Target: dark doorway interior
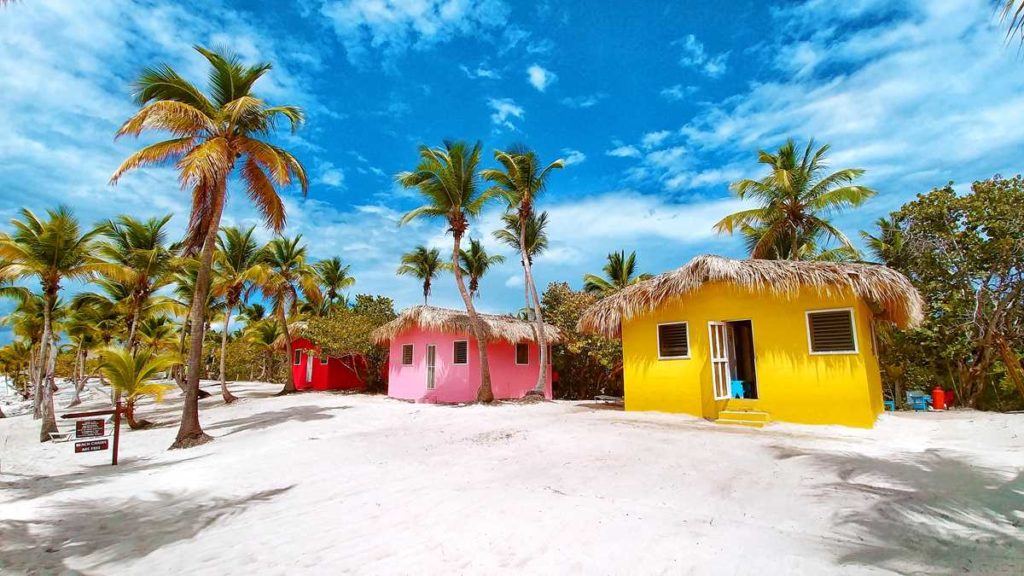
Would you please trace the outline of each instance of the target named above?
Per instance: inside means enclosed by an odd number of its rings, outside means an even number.
[[[730,364],[733,380],[743,382],[743,390],[742,397],[746,399],[757,399],[757,383],[755,366],[752,324],[749,320],[727,322],[730,347]],[[733,397],[738,396],[734,392]]]

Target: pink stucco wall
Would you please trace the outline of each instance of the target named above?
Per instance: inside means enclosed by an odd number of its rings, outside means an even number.
[[[475,402],[480,381],[479,354],[475,339],[466,334],[457,334],[413,329],[400,334],[390,344],[388,396],[420,402],[442,403]],[[488,343],[489,364],[492,387],[495,398],[502,399],[522,398],[536,383],[539,360],[539,349],[535,342],[529,342],[529,363],[519,366],[515,362],[515,346],[509,342],[500,341]],[[435,389],[427,390],[426,350],[428,345],[436,345],[435,367]],[[465,340],[469,342],[468,365],[453,365],[454,341]],[[402,365],[402,346],[413,343],[413,363],[408,366]],[[545,397],[551,398],[551,368],[549,364]]]

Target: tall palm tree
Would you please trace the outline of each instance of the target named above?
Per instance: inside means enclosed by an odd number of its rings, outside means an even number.
[[[469,228],[469,218],[479,215],[486,203],[498,193],[493,190],[481,190],[478,169],[480,160],[481,146],[477,143],[471,147],[463,142],[445,141],[442,148],[419,147],[420,162],[413,171],[400,173],[396,180],[406,188],[417,188],[426,200],[425,204],[405,214],[400,221],[401,225],[420,218],[441,218],[446,222],[448,231],[453,235],[451,265],[460,294],[465,304],[474,336],[478,344],[481,368],[481,382],[477,396],[478,401],[488,403],[494,400],[490,379],[486,339],[482,324],[467,290],[459,264],[462,239]]]
[[[460,260],[461,272],[469,277],[469,291],[471,297],[477,297],[479,289],[479,281],[493,265],[499,264],[505,262],[505,257],[501,255],[489,255],[480,240],[470,238],[469,250],[460,250]]]
[[[860,169],[844,169],[826,174],[827,166],[825,157],[831,147],[824,145],[816,149],[813,139],[809,142],[802,154],[798,152],[793,140],[789,140],[774,153],[759,150],[759,162],[770,167],[770,174],[759,180],[743,179],[731,185],[738,198],[752,198],[759,206],[726,216],[714,226],[715,232],[732,234],[736,229],[756,230],[761,235],[752,245],[751,258],[778,258],[796,260],[809,251],[803,249],[803,244],[814,241],[821,236],[839,241],[842,246],[854,248],[846,236],[828,221],[827,216],[848,207],[857,207],[877,193],[873,190],[853,183],[865,172]],[[789,246],[780,252],[782,246]]]
[[[548,214],[545,210],[539,213],[533,212],[527,220],[526,229],[527,258],[531,264],[535,257],[546,251],[548,244],[548,237],[546,231],[548,224]],[[503,228],[493,232],[493,237],[500,242],[516,250],[520,250],[520,219],[518,213],[511,212],[502,215]]]
[[[626,287],[651,278],[651,274],[646,273],[636,274],[636,255],[634,251],[627,256],[624,251],[620,251],[607,254],[607,264],[603,267],[604,277],[593,274],[585,274],[584,279],[583,291],[605,297]]]
[[[528,236],[528,225],[534,217],[534,207],[537,197],[546,189],[547,179],[553,170],[564,168],[564,161],[560,159],[542,168],[541,163],[534,152],[521,147],[516,147],[508,151],[495,151],[495,158],[503,168],[483,170],[484,178],[494,183],[506,200],[509,211],[515,213],[519,222],[518,242],[524,274],[525,287],[531,298],[526,299],[528,307],[532,303],[534,313],[535,331],[537,335],[540,357],[537,382],[531,394],[542,395],[546,387],[548,350],[540,299],[533,276],[531,248]]]
[[[166,65],[146,69],[136,82],[136,101],[142,108],[118,130],[117,136],[138,136],[147,129],[170,132],[174,138],[149,145],[131,155],[113,174],[110,183],[116,183],[126,171],[145,166],[174,162],[181,186],[192,193],[192,208],[184,246],[191,253],[200,252],[195,302],[206,302],[209,290],[210,274],[222,212],[227,198],[227,182],[234,172],[245,183],[248,196],[274,232],[280,232],[285,226],[285,207],[276,189],[298,181],[304,194],[308,185],[305,169],[297,159],[285,150],[262,139],[274,132],[279,118],[287,120],[295,132],[303,120],[302,110],[294,106],[268,106],[252,93],[253,85],[272,68],[268,62],[245,67],[236,56],[221,54],[196,46],[196,50],[209,62],[211,69],[208,95]],[[180,426],[173,448],[185,448],[206,442],[212,439],[202,431],[198,415],[199,383],[202,360],[206,309],[201,306],[193,306],[190,315],[191,343],[188,357],[186,394]]]
[[[261,276],[260,288],[264,296],[271,300],[273,312],[277,316],[285,342],[286,359],[292,357],[292,339],[288,324],[288,316],[295,313],[300,302],[300,293],[309,301],[319,303],[322,298],[319,288],[317,272],[312,266],[306,262],[306,247],[300,245],[301,234],[291,239],[283,238],[274,238],[263,250],[263,263],[264,271]],[[289,369],[284,389],[278,395],[296,392],[293,374]]]
[[[441,272],[452,269],[449,263],[442,262],[439,250],[435,248],[429,249],[422,245],[417,247],[412,251],[401,255],[401,264],[395,274],[412,276],[422,281],[424,305],[427,305],[432,288],[433,279]]]
[[[157,354],[171,353],[175,351],[180,326],[170,317],[165,315],[146,317],[140,324],[138,330],[138,338],[140,347]]]
[[[118,276],[107,280],[122,284],[125,293],[124,302],[127,308],[128,334],[124,345],[131,350],[135,348],[137,327],[143,316],[143,312],[156,292],[173,281],[176,264],[175,255],[166,244],[167,238],[166,226],[171,218],[169,214],[161,218],[153,218],[143,221],[127,215],[123,215],[100,226],[100,233],[106,240],[98,244],[98,252],[101,257],[118,265]]]
[[[43,220],[27,209],[21,209],[21,219],[12,219],[13,234],[0,234],[0,257],[11,264],[3,269],[8,280],[36,278],[42,286],[44,323],[42,341],[45,376],[41,385],[42,424],[40,434],[40,442],[50,441],[50,432],[58,432],[53,403],[53,393],[56,358],[58,351],[53,322],[55,309],[62,280],[84,280],[99,272],[114,274],[111,265],[100,262],[93,254],[93,242],[97,230],[83,232],[77,220],[68,208],[63,206],[47,212],[47,219]]]
[[[325,301],[331,306],[335,305],[342,296],[341,291],[354,286],[356,279],[349,273],[351,265],[344,265],[339,257],[333,257],[328,259],[317,262],[314,266],[324,293]]]
[[[225,305],[223,327],[221,334],[219,374],[222,396],[226,404],[238,399],[227,389],[226,378],[225,358],[229,328],[234,309],[244,302],[260,279],[263,271],[260,261],[262,254],[254,238],[255,226],[243,231],[234,227],[228,227],[223,229],[218,237],[218,250],[215,255],[214,270],[211,293],[214,297],[222,298]]]

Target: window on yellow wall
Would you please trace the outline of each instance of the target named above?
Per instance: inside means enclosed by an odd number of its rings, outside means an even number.
[[[658,351],[659,359],[682,359],[689,358],[688,325],[686,322],[671,323],[659,324],[657,328],[658,344]]]
[[[858,352],[854,324],[853,313],[852,309],[839,309],[835,310],[810,311],[806,312],[810,353],[815,354],[849,354]]]

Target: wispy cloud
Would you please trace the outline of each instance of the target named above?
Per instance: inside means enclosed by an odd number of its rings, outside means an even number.
[[[685,86],[681,84],[675,84],[675,85],[662,89],[659,93],[661,97],[670,102],[675,102],[683,100],[696,93],[700,89],[696,86],[690,85]]]
[[[538,64],[533,64],[527,68],[526,72],[528,81],[534,88],[541,92],[545,92],[548,86],[557,80],[557,75],[549,70],[546,69]]]
[[[726,72],[729,53],[725,52],[716,54],[711,54],[707,52],[703,43],[692,34],[688,34],[683,38],[673,42],[672,45],[680,47],[681,51],[679,62],[681,66],[699,71],[711,78],[718,78]]]
[[[599,92],[597,93],[584,95],[573,97],[564,97],[561,101],[562,104],[570,108],[589,108],[594,106],[609,96],[605,93]]]
[[[650,132],[643,135],[641,139],[641,144],[643,148],[648,149],[656,148],[660,146],[668,139],[672,132],[667,130],[659,130],[661,131]]]
[[[585,161],[587,157],[584,153],[578,150],[568,148],[564,148],[562,151],[565,166],[577,165]]]
[[[488,67],[484,64],[480,64],[476,68],[471,69],[465,65],[460,65],[459,67],[465,74],[468,78],[473,79],[483,78],[484,79],[501,79],[502,75],[498,71]]]
[[[639,149],[632,145],[621,145],[621,144],[607,151],[606,150],[606,155],[620,158],[638,158],[642,155]]]
[[[380,50],[388,58],[394,58],[409,49],[423,49],[462,36],[487,35],[500,32],[507,21],[510,8],[501,0],[463,0],[456,2],[445,0],[421,0],[410,2],[398,2],[375,0],[333,0],[324,2],[320,11],[329,21],[334,31],[344,46],[349,60],[354,64],[366,65],[370,50]]]
[[[491,122],[497,126],[512,130],[516,130],[516,126],[512,123],[512,119],[522,120],[525,116],[525,110],[514,102],[511,98],[492,98],[488,100],[488,105],[493,111],[491,115]]]

